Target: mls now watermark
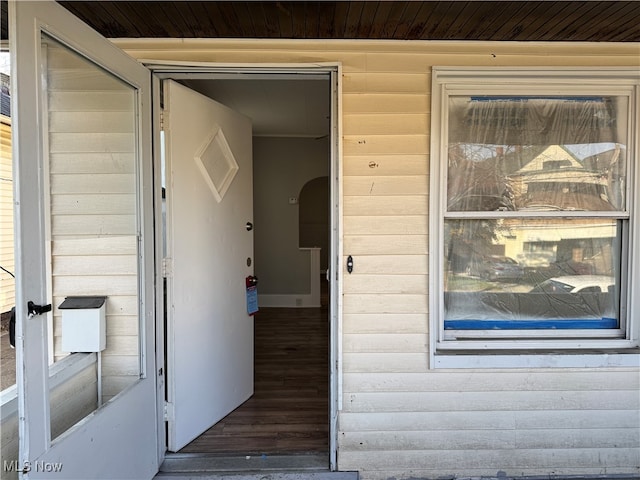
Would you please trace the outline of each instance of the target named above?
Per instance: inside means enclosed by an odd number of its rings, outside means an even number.
[[[17,460],[9,461],[5,460],[3,463],[3,472],[19,472],[26,473],[30,472],[55,473],[61,472],[63,468],[63,463],[59,462],[50,462],[38,461],[32,462],[28,461],[21,463]]]

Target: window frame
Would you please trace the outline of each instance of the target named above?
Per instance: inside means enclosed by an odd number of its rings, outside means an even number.
[[[628,292],[640,283],[640,222],[636,218],[640,209],[640,193],[639,136],[637,130],[640,123],[640,73],[637,68],[558,68],[536,67],[433,67],[432,74],[429,235],[430,241],[429,266],[432,280],[429,284],[430,357],[452,354],[496,353],[514,351],[521,353],[569,352],[580,353],[599,351],[637,353],[640,321],[640,301]],[[515,211],[463,212],[447,212],[447,177],[449,97],[458,95],[477,96],[626,96],[628,100],[627,182],[625,203],[622,209],[614,212],[585,212],[547,211],[523,213]],[[594,330],[547,331],[507,330],[492,330],[458,331],[456,339],[444,332],[444,219],[526,218],[530,216],[553,219],[586,217],[608,219],[622,219],[622,257],[620,280],[620,327],[616,329]]]

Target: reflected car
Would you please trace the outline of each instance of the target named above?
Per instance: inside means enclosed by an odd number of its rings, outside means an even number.
[[[488,280],[498,280],[502,279],[517,280],[521,279],[524,275],[524,269],[515,259],[504,256],[492,255],[483,258],[480,262],[476,263],[470,273]]]
[[[613,290],[615,283],[614,277],[603,275],[573,275],[556,277],[544,281],[532,289],[529,293],[605,293]]]

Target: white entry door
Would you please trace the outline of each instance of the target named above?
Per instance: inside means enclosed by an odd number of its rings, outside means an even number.
[[[167,220],[168,356],[167,362],[169,451],[177,451],[236,408],[253,394],[253,317],[248,314],[245,283],[245,277],[253,275],[252,126],[248,118],[174,81],[165,81],[163,122],[165,135],[167,198]]]
[[[16,327],[19,436],[20,451],[17,465],[21,478],[110,479],[151,479],[156,473],[163,454],[159,449],[160,427],[156,391],[153,223],[153,189],[151,143],[151,73],[53,1],[9,2],[10,44],[12,63],[16,244]],[[66,355],[61,342],[59,305],[66,296],[105,294],[107,335],[102,369],[97,354],[75,353],[50,367],[50,361]],[[74,368],[86,361],[93,362],[80,376]],[[48,314],[34,306],[50,306],[54,310]],[[55,390],[67,387],[66,394]]]

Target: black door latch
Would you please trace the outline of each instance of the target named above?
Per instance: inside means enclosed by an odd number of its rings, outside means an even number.
[[[35,305],[32,301],[28,301],[27,308],[29,319],[37,315],[40,315],[44,313],[49,312],[53,309],[51,304],[45,305]]]

